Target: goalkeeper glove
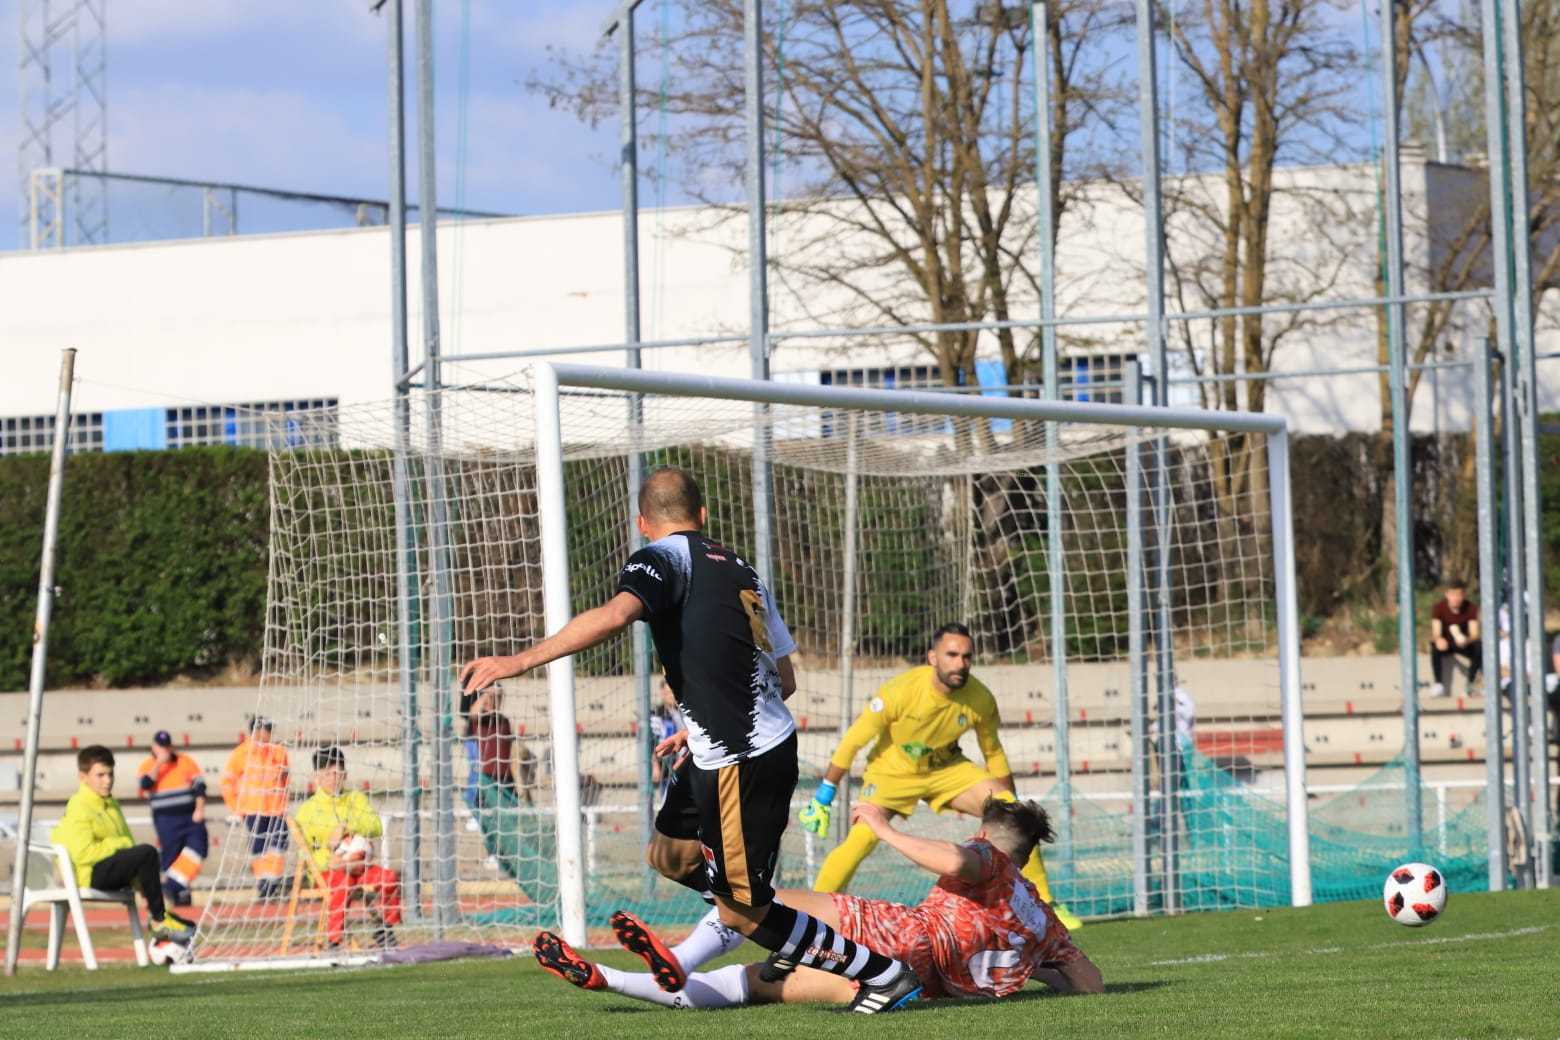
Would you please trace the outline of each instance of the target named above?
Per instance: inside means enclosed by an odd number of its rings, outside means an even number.
[[[799,822],[804,829],[813,834],[827,835],[830,822],[831,806],[836,790],[835,784],[825,780],[820,785],[814,797],[799,815]]]

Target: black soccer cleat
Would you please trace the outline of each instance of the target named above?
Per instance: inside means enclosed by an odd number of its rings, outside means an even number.
[[[630,912],[620,910],[611,915],[611,926],[618,941],[624,948],[640,957],[648,967],[658,986],[665,992],[680,992],[687,983],[687,975],[677,958],[649,929],[646,925]]]
[[[544,969],[571,984],[584,989],[605,989],[606,980],[594,964],[578,956],[560,936],[544,931],[537,936],[533,943],[534,954],[538,962]]]
[[[861,985],[856,996],[846,1010],[853,1013],[872,1014],[897,1010],[919,997],[923,987],[913,971],[907,967],[886,983],[877,986]]]
[[[762,965],[758,969],[758,975],[761,981],[768,983],[777,983],[795,971],[799,965],[796,960],[783,956],[778,952],[772,952]]]

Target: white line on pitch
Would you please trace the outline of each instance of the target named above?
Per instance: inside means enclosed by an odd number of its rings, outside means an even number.
[[[1375,949],[1416,945],[1430,945],[1501,939],[1541,933],[1550,929],[1549,925],[1523,927],[1502,932],[1486,933],[1473,933],[1457,936],[1427,936],[1406,941],[1374,943],[1366,949]],[[1294,951],[1256,951],[1237,954],[1202,954],[1191,957],[1147,962],[1148,966],[1170,966],[1220,962],[1233,959],[1259,959],[1280,956],[1294,956]],[[1304,955],[1320,955],[1340,953],[1353,947],[1331,946],[1306,950]]]

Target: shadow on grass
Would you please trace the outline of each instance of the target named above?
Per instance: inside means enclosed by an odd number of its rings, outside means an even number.
[[[158,1004],[157,1016],[161,1016],[169,1000],[183,1004],[198,1003],[203,997],[185,985],[170,979],[149,984],[139,982],[133,986],[110,986],[99,989],[76,988],[18,993],[4,997],[7,1009],[30,1007],[43,1008],[68,1005],[74,1007],[110,1005],[129,1006],[144,1004]],[[314,982],[293,977],[288,979],[285,991],[290,1002],[296,994],[303,1000],[309,999],[308,994],[329,992],[339,994],[341,981],[339,977],[323,976]],[[223,1003],[250,995],[275,996],[276,990],[267,991],[261,979],[255,978],[250,986],[223,987],[219,996],[214,991],[213,998]]]
[[[1000,1003],[1004,1005],[1066,998],[1070,996],[1039,987],[1031,987],[1005,997],[976,997],[942,998],[915,1001],[893,1014],[970,1006],[975,1007]],[[1150,992],[1172,984],[1165,980],[1107,984],[1105,996],[1116,994]],[[661,1012],[670,1009],[642,1002],[628,1005],[616,1004],[599,1008],[596,1013],[611,1015],[636,1015]],[[821,1010],[836,1011],[844,1010],[844,1004],[819,1002],[811,1005]],[[704,1013],[741,1010],[754,1005],[739,1005],[729,1008],[705,1009]]]
[[[927,1001],[917,1001],[918,1006],[930,1007],[982,1006],[995,1003],[1010,1004],[1035,1001],[1046,1001],[1060,999],[1075,999],[1073,995],[1059,993],[1048,988],[1033,985],[1006,997],[977,997],[943,998]],[[1116,983],[1106,982],[1105,996],[1124,993],[1149,992],[1173,984],[1166,980],[1149,980],[1151,981]]]

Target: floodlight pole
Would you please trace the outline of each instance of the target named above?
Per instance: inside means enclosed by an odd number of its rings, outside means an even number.
[[[1385,305],[1392,428],[1397,568],[1398,628],[1401,686],[1403,697],[1404,752],[1406,795],[1405,811],[1411,856],[1423,858],[1423,816],[1414,597],[1414,548],[1410,486],[1412,481],[1411,442],[1403,303],[1397,302]],[[1384,178],[1384,276],[1387,297],[1396,300],[1403,294],[1403,240],[1396,67],[1396,4],[1382,4],[1379,27],[1383,70],[1383,139],[1381,156]]]
[[[1152,599],[1157,707],[1161,782],[1166,794],[1161,804],[1163,855],[1163,910],[1174,913],[1179,907],[1179,867],[1177,851],[1178,807],[1172,784],[1177,770],[1174,733],[1174,693],[1173,626],[1171,592],[1171,540],[1173,532],[1169,483],[1170,442],[1163,436],[1154,445],[1149,474],[1154,527]],[[1169,382],[1165,311],[1165,241],[1161,183],[1161,158],[1153,0],[1136,0],[1136,30],[1139,77],[1140,140],[1145,228],[1145,289],[1147,346],[1152,358],[1153,404],[1161,408],[1169,407]]]
[[[387,213],[391,266],[392,387],[395,415],[392,481],[396,552],[396,646],[397,672],[402,708],[402,806],[405,830],[401,867],[408,916],[421,917],[421,796],[416,677],[417,656],[414,640],[412,593],[416,563],[412,542],[411,487],[407,461],[410,450],[410,406],[406,248],[405,80],[404,75],[404,12],[402,0],[381,0],[376,10],[385,12],[387,32],[389,143],[389,193]]]
[[[1060,400],[1055,310],[1055,232],[1053,198],[1050,77],[1048,46],[1049,7],[1045,0],[1031,0],[1029,11],[1033,49],[1033,71],[1035,102],[1035,155],[1037,230],[1039,253],[1042,374],[1045,399]],[[1054,747],[1055,771],[1062,809],[1056,822],[1060,856],[1069,874],[1073,868],[1072,801],[1067,640],[1068,611],[1064,609],[1066,581],[1064,555],[1063,513],[1060,464],[1053,460],[1045,464],[1046,533],[1052,675],[1054,690]],[[1044,434],[1048,451],[1054,455],[1060,444],[1059,427],[1053,422],[1045,424]]]
[[[443,938],[445,928],[459,923],[452,788],[452,689],[455,678],[451,655],[449,525],[442,455],[441,356],[436,256],[437,220],[434,88],[432,0],[417,0],[415,7],[422,318],[425,351],[426,437],[425,487],[428,500],[428,557],[430,574],[427,617],[428,671],[434,687],[435,707],[433,754],[435,868],[433,882],[436,890],[433,936]]]
[[[29,700],[21,790],[5,969],[6,976],[14,976],[18,959],[23,918],[22,905],[33,811],[44,680],[47,660],[47,638],[52,608],[56,543],[66,450],[68,441],[75,348],[63,350],[46,509],[29,690]]]
[[[620,168],[623,203],[623,233],[626,366],[631,369],[641,368],[641,306],[638,228],[639,223],[635,38],[635,11],[644,0],[622,0],[603,28],[603,36],[612,36],[620,27],[619,48]],[[640,539],[634,520],[639,491],[643,481],[645,464],[639,445],[643,411],[642,395],[634,394],[627,398],[629,434],[633,447],[628,454],[627,481],[628,521],[625,544],[636,546]],[[631,634],[635,697],[635,715],[643,732],[648,733],[652,711],[650,649],[647,626],[634,625]],[[639,820],[641,841],[648,844],[653,832],[655,804],[652,764],[653,742],[641,740],[638,758],[638,783],[641,790]],[[643,878],[648,887],[654,880],[648,871]]]
[[[745,84],[746,138],[747,145],[746,182],[749,217],[750,311],[749,343],[752,379],[765,382],[770,378],[768,325],[767,262],[763,133],[762,20],[762,0],[744,0]],[[772,590],[778,587],[778,577],[772,569],[772,474],[770,454],[771,436],[766,419],[768,407],[765,403],[754,403],[756,424],[752,481],[754,520],[753,563]]]

